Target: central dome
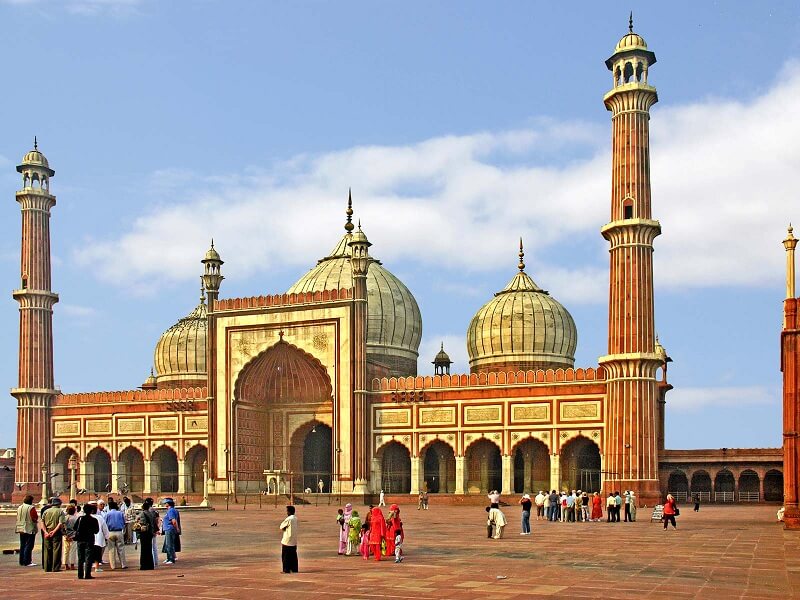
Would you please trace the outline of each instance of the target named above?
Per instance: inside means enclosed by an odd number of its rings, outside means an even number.
[[[157,387],[190,387],[206,385],[207,370],[206,363],[207,307],[202,301],[189,315],[181,319],[161,336],[156,346],[154,354],[154,362],[157,374]]]
[[[368,299],[367,360],[386,368],[387,376],[405,376],[417,374],[417,360],[422,331],[422,318],[417,302],[407,287],[377,260],[373,258],[370,263],[366,279]],[[348,231],[328,256],[319,260],[318,264],[291,286],[286,293],[319,292],[353,287],[352,272],[350,261],[351,249],[349,245],[353,234]]]
[[[577,330],[573,319],[565,307],[540,288],[524,270],[522,246],[520,242],[520,270],[503,290],[495,294],[494,298],[479,309],[471,321],[467,333],[467,347],[472,373],[479,373],[506,370],[523,370],[573,367],[575,350],[577,345]]]

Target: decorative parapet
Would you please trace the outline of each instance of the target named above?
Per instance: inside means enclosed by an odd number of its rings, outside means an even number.
[[[197,387],[193,388],[173,388],[150,390],[135,390],[61,394],[56,396],[53,406],[68,406],[86,404],[99,404],[178,400],[206,400],[208,394],[207,387]]]
[[[352,290],[347,288],[336,290],[331,290],[285,294],[223,299],[214,301],[214,312],[246,309],[308,304],[352,299]]]
[[[544,383],[561,383],[595,381],[601,381],[606,379],[605,368],[598,368],[558,369],[498,372],[475,374],[463,374],[407,377],[372,379],[372,391],[413,390],[428,390],[438,388],[452,388],[482,386],[515,385],[526,385]]]

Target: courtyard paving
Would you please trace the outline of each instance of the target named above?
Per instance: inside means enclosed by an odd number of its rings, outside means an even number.
[[[257,598],[384,599],[469,598],[521,599],[542,597],[633,598],[800,598],[800,533],[787,533],[775,521],[775,506],[705,506],[695,515],[686,506],[678,522],[678,530],[664,532],[660,524],[648,522],[649,510],[639,510],[639,521],[631,524],[586,523],[566,524],[533,521],[533,535],[519,536],[519,506],[505,508],[510,523],[503,540],[486,540],[485,513],[482,507],[437,506],[434,499],[428,512],[404,505],[402,513],[406,531],[406,559],[401,565],[385,559],[381,563],[337,555],[336,506],[298,506],[300,574],[281,575],[278,525],[284,516],[283,506],[183,513],[183,551],[176,566],[162,566],[151,572],[138,571],[138,553],[128,547],[129,570],[100,572],[94,581],[77,581],[75,572],[45,573],[38,567],[20,568],[16,554],[0,556],[0,598],[165,598],[172,597],[228,600]],[[0,548],[15,547],[14,517],[0,516]],[[40,562],[40,547],[37,539],[35,562]]]

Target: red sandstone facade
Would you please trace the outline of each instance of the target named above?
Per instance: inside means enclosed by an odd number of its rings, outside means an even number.
[[[702,473],[713,473],[723,499],[729,499],[729,469],[744,498],[763,500],[775,479],[780,451],[667,451],[663,448],[668,356],[655,337],[652,252],[661,225],[652,218],[649,164],[649,110],[658,97],[646,79],[656,57],[633,31],[622,38],[608,62],[615,86],[603,99],[612,116],[612,173],[610,222],[600,230],[610,244],[608,354],[591,368],[548,367],[525,371],[506,367],[525,363],[510,357],[485,359],[470,375],[382,376],[408,361],[409,346],[392,355],[392,342],[370,356],[370,336],[383,321],[370,312],[371,302],[385,299],[368,288],[369,273],[380,265],[370,257],[366,236],[352,225],[352,208],[348,205],[346,233],[336,250],[318,263],[329,279],[335,267],[346,274],[341,288],[245,298],[219,299],[222,260],[213,245],[202,260],[204,295],[198,308],[163,335],[155,354],[174,372],[149,378],[141,391],[62,394],[53,389],[51,314],[56,297],[50,290],[48,219],[56,199],[49,194],[50,167],[37,149],[23,160],[24,189],[16,195],[23,207],[22,288],[13,294],[20,302],[20,366],[17,470],[21,491],[46,492],[40,481],[51,481],[56,493],[101,493],[120,490],[136,495],[180,494],[190,499],[233,500],[254,493],[301,493],[321,480],[325,490],[361,497],[380,491],[414,496],[420,491],[480,497],[494,487],[506,494],[544,489],[634,490],[642,504],[655,504],[665,492],[711,494]],[[787,452],[796,452],[797,409],[794,299],[788,300],[784,353]],[[514,292],[546,295],[524,272],[522,247]],[[417,306],[395,283],[389,305]],[[796,477],[787,479],[787,497],[797,505]],[[172,353],[183,353],[185,372],[171,364]],[[566,344],[565,363],[571,365],[574,345]],[[407,339],[418,339],[420,331],[411,327]],[[761,478],[753,493],[751,471]],[[497,321],[517,316],[507,311]],[[206,379],[196,379],[202,364]],[[307,279],[302,289],[315,289]]]

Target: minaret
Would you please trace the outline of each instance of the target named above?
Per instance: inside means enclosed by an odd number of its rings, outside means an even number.
[[[218,300],[221,283],[224,278],[221,268],[224,263],[216,249],[212,238],[210,247],[201,262],[204,266],[204,273],[201,277],[202,287],[205,291],[207,302],[206,358],[207,384],[207,407],[209,439],[208,444],[208,471],[213,474],[217,474],[216,416],[216,406],[214,394],[216,387],[216,321],[214,315],[214,302]],[[207,489],[211,494],[216,490],[212,488]],[[208,485],[208,480],[204,483]]]
[[[607,374],[607,405],[603,471],[606,490],[635,490],[642,504],[650,504],[659,498],[657,428],[657,402],[659,395],[656,371],[664,363],[655,350],[652,254],[654,238],[661,233],[660,223],[652,218],[651,203],[649,144],[649,108],[658,101],[656,89],[648,84],[648,70],[656,61],[655,55],[648,50],[644,38],[633,32],[632,15],[628,33],[618,43],[613,54],[605,63],[613,75],[613,89],[604,96],[605,107],[612,113],[612,172],[611,221],[600,230],[610,245],[610,275],[608,355],[599,359]]]
[[[352,235],[348,244],[351,249],[351,264],[353,279],[353,300],[354,304],[352,345],[353,345],[353,389],[354,403],[353,462],[354,494],[365,494],[369,492],[368,488],[370,465],[367,394],[366,366],[367,322],[367,287],[366,278],[371,259],[367,250],[371,244],[362,230],[359,222],[358,229]],[[348,199],[348,218],[345,228],[349,233],[353,228],[351,217],[352,213],[351,200]]]
[[[786,298],[784,302],[784,323],[781,338],[781,368],[783,375],[783,440],[784,460],[783,464],[784,484],[784,525],[786,529],[800,529],[800,331],[797,318],[797,299],[795,295],[795,250],[798,241],[793,235],[793,230],[790,224],[787,237],[783,242],[786,252]]]
[[[15,496],[29,494],[46,496],[48,487],[40,482],[49,480],[51,452],[50,405],[58,391],[54,389],[52,313],[59,296],[51,291],[50,235],[49,228],[50,210],[56,203],[56,198],[49,191],[50,178],[55,174],[44,155],[39,150],[35,139],[34,149],[26,154],[17,169],[23,178],[23,188],[16,193],[16,200],[21,205],[22,220],[20,288],[12,292],[20,307],[19,358],[19,384],[11,393],[17,400],[18,412],[16,468],[16,481],[21,488],[15,492]]]

